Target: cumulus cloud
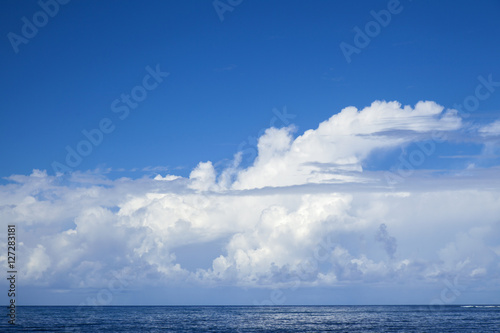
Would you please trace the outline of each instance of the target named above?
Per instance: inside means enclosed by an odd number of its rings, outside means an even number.
[[[271,287],[299,280],[306,285],[343,285],[354,282],[434,281],[440,277],[456,274],[493,285],[500,271],[498,264],[500,252],[499,234],[500,187],[492,175],[499,170],[477,170],[462,177],[454,176],[431,179],[416,172],[408,182],[392,188],[383,185],[383,172],[363,172],[362,163],[375,149],[392,148],[429,137],[433,131],[454,132],[464,126],[454,110],[447,110],[433,102],[420,102],[413,108],[394,102],[375,102],[363,110],[347,107],[318,126],[295,137],[293,127],[268,129],[258,142],[258,156],[252,165],[245,169],[238,167],[242,156],[237,154],[232,165],[218,174],[210,161],[200,162],[187,178],[170,174],[136,179],[123,178],[111,180],[101,175],[84,173],[50,176],[44,171],[34,170],[31,175],[15,175],[8,177],[9,184],[0,186],[0,220],[18,224],[22,241],[19,247],[20,271],[26,283],[47,285],[56,288],[99,288],[114,276],[132,276],[146,285],[196,284],[201,286],[226,285],[250,287]],[[195,268],[189,260],[189,251],[197,258]],[[0,240],[0,246],[6,248],[5,240]],[[7,258],[3,255],[0,259],[5,265]]]
[[[400,146],[416,139],[430,138],[432,132],[458,130],[461,126],[461,120],[455,110],[447,110],[433,102],[418,102],[414,108],[403,106],[397,102],[385,102],[375,101],[372,105],[361,110],[349,106],[320,124],[317,129],[308,130],[296,138],[292,137],[293,127],[268,129],[258,142],[258,156],[253,166],[240,172],[233,187],[239,189],[261,188],[268,186],[284,186],[314,183],[353,181],[354,177],[346,175],[346,171],[362,171],[361,163],[373,150]]]

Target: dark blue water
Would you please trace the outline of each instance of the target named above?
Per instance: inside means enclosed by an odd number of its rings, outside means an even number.
[[[426,306],[288,306],[272,307],[242,306],[191,306],[181,307],[171,306],[85,307],[17,307],[17,323],[15,327],[7,323],[7,308],[2,306],[2,320],[0,331],[5,332],[160,332],[500,332],[500,306],[481,307],[453,305],[434,308]]]

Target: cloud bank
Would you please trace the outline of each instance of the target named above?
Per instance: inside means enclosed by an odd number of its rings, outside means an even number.
[[[98,174],[77,172],[67,175],[52,176],[35,169],[31,175],[13,175],[7,178],[11,182],[0,187],[0,219],[6,224],[16,224],[19,230],[18,251],[21,279],[28,284],[45,288],[73,290],[85,288],[100,288],[116,276],[133,276],[138,284],[161,286],[179,285],[257,287],[268,288],[290,284],[299,278],[303,286],[343,286],[356,283],[387,284],[435,283],[441,279],[460,277],[462,284],[473,290],[497,290],[500,283],[500,190],[497,167],[449,172],[438,176],[417,170],[401,184],[388,184],[382,171],[363,170],[363,164],[371,154],[433,139],[436,133],[459,133],[467,126],[455,110],[445,109],[432,101],[418,102],[414,108],[394,102],[377,101],[361,110],[349,106],[298,137],[294,126],[267,129],[258,142],[258,155],[252,165],[246,168],[239,167],[240,155],[236,155],[231,166],[217,174],[211,162],[200,162],[187,178],[169,174],[135,179],[123,178],[112,180]],[[499,121],[476,130],[477,137],[496,135]],[[6,254],[0,254],[0,261],[6,265]],[[3,238],[0,247],[7,248]]]

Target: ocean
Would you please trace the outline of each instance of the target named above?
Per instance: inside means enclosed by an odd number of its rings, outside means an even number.
[[[500,306],[450,305],[435,307],[411,305],[413,306],[271,306],[267,307],[251,306],[115,306],[97,307],[47,306],[22,306],[16,308],[16,326],[8,324],[7,307],[2,307],[2,322],[0,326],[0,332],[225,332],[500,332]]]

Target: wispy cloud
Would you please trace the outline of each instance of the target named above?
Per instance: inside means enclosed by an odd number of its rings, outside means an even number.
[[[231,64],[226,66],[214,68],[214,71],[218,72],[231,71],[237,68],[237,65],[233,64]]]

